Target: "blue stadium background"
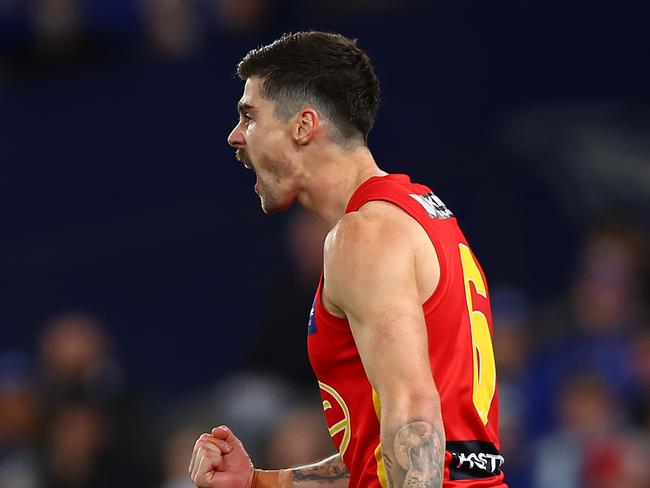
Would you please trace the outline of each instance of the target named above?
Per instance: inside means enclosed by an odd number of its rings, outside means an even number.
[[[235,105],[243,88],[235,73],[236,62],[250,49],[289,31],[312,29],[336,31],[355,38],[371,56],[382,85],[382,104],[369,143],[381,167],[391,172],[406,172],[432,187],[457,216],[501,301],[505,316],[525,316],[526,334],[535,345],[524,360],[527,368],[555,354],[571,355],[590,340],[571,345],[561,340],[573,330],[568,318],[539,333],[555,303],[564,302],[580,272],[586,247],[593,232],[614,221],[635,241],[631,281],[640,287],[634,306],[647,310],[647,238],[650,204],[650,91],[648,8],[634,3],[501,2],[435,1],[322,2],[197,0],[191,1],[53,0],[29,2],[2,0],[0,4],[0,354],[0,370],[8,391],[19,386],[37,394],[43,361],[38,343],[46,324],[65,313],[80,312],[99,320],[127,389],[147,405],[143,415],[155,431],[187,415],[178,405],[201,403],[202,393],[250,369],[278,289],[292,281],[293,260],[285,235],[296,212],[268,217],[261,213],[250,173],[243,172],[225,138],[236,121]],[[632,430],[643,454],[650,429],[647,378],[640,372],[625,392],[600,388],[625,407],[621,431]],[[510,486],[565,486],[542,480],[544,443],[559,427],[551,419],[524,429],[528,455]],[[641,310],[631,326],[613,333],[626,347],[647,341],[649,323]],[[594,470],[576,462],[563,472],[579,474],[581,486],[605,486],[608,474],[586,475]],[[47,437],[6,443],[20,445],[48,465]],[[305,334],[311,300],[295,302],[305,320],[288,323],[278,334]],[[538,379],[532,371],[521,384],[560,384],[552,371]],[[151,455],[155,465],[165,465],[161,451],[168,441],[161,433]],[[164,486],[162,467],[147,486]],[[280,377],[281,388],[294,389],[292,377]],[[641,365],[650,361],[650,348],[639,353]],[[292,355],[292,350],[273,350],[279,356]],[[215,410],[203,416],[220,422]],[[522,386],[520,395],[536,389]]]

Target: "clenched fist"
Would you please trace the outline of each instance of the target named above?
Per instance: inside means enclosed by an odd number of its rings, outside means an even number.
[[[204,433],[197,440],[194,447],[189,467],[190,476],[194,484],[200,488],[251,488],[254,472],[254,468],[250,458],[239,439],[225,425],[212,429],[211,434]]]

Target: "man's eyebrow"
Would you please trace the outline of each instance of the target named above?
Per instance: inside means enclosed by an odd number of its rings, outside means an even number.
[[[255,112],[255,108],[251,105],[243,102],[238,102],[237,107],[238,112],[244,114],[242,113],[249,112]]]

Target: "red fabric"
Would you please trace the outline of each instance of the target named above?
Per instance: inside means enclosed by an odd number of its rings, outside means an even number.
[[[409,194],[423,195],[432,191],[425,186],[411,183],[408,175],[389,175],[384,177],[373,177],[361,185],[350,199],[346,213],[353,212],[369,201],[378,200],[390,202],[400,207],[421,224],[428,234],[437,252],[441,271],[439,285],[431,297],[423,304],[429,340],[429,351],[432,373],[440,395],[445,432],[447,441],[487,441],[499,448],[498,432],[498,400],[496,390],[490,407],[487,426],[483,424],[472,401],[473,377],[473,349],[470,323],[458,245],[467,243],[454,217],[446,218],[432,218],[422,205]],[[331,432],[337,428],[342,429],[333,435],[334,444],[341,451],[345,436],[349,434],[349,442],[342,455],[350,475],[349,488],[380,488],[375,450],[379,444],[380,424],[373,405],[372,389],[366,375],[347,321],[332,315],[326,310],[321,301],[322,277],[315,298],[308,338],[309,358],[321,386],[326,420]],[[503,487],[503,473],[492,477],[473,480],[449,481],[449,465],[453,456],[446,452],[444,488],[469,487],[475,488]],[[491,334],[492,328],[489,301],[472,291],[473,298],[487,318]]]

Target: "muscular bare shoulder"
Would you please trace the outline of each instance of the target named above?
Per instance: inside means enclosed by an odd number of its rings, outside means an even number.
[[[346,214],[341,219],[328,235],[325,244],[325,253],[332,255],[344,254],[352,257],[356,251],[374,249],[378,250],[389,245],[391,240],[403,232],[404,222],[408,217],[399,209],[393,205],[383,202],[369,202],[358,211]]]
[[[378,201],[366,203],[359,211],[346,214],[332,230],[326,239],[324,261],[326,306],[336,314],[342,316],[345,305],[359,295],[379,287],[384,288],[390,284],[411,282],[417,285],[418,277],[416,266],[419,254],[422,248],[430,244],[425,232],[418,223],[402,210],[390,203]]]

